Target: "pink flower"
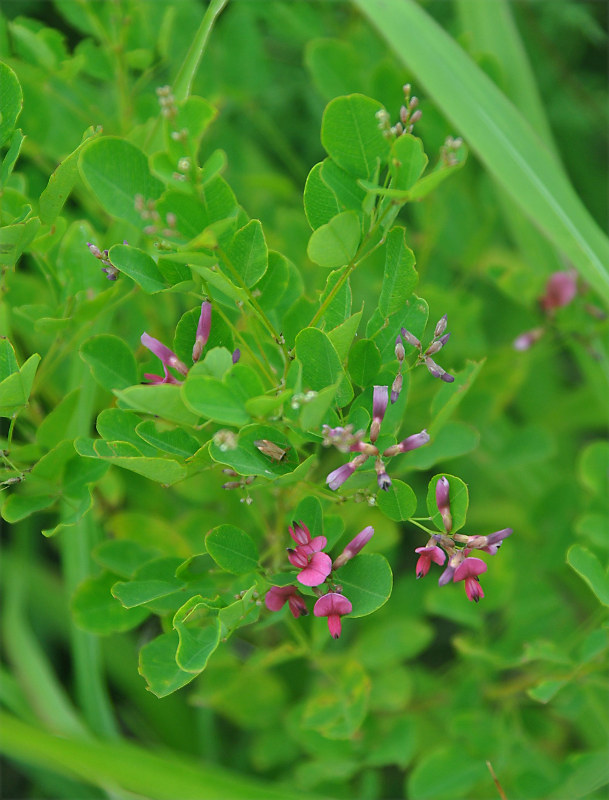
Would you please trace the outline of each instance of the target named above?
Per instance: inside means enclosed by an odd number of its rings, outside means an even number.
[[[176,354],[158,340],[150,336],[144,332],[141,337],[141,343],[152,352],[160,359],[164,366],[174,368],[183,375],[187,375],[188,369],[184,363],[178,358]]]
[[[293,521],[292,526],[288,528],[290,534],[298,546],[310,543],[311,541],[311,537],[308,529],[301,520],[299,523]]]
[[[302,584],[308,586],[318,586],[325,582],[332,569],[332,560],[328,554],[321,552],[313,552],[307,559],[307,564],[297,576],[297,580]]]
[[[480,599],[484,597],[484,593],[479,583],[478,575],[487,571],[487,564],[480,559],[473,557],[466,557],[455,570],[453,578],[453,582],[465,581],[465,589],[468,599],[477,603]]]
[[[328,625],[330,633],[334,639],[340,638],[341,630],[341,617],[352,612],[352,605],[350,601],[341,594],[334,592],[330,592],[318,599],[314,607],[314,615],[318,617],[324,616],[328,617]]]
[[[370,541],[374,533],[374,528],[371,526],[367,526],[348,543],[341,554],[336,558],[333,564],[333,569],[337,569],[344,565],[348,561],[360,552],[365,545]]]
[[[201,308],[201,312],[197,327],[195,342],[193,347],[192,356],[193,362],[197,362],[200,358],[203,349],[209,338],[211,327],[211,323],[212,307],[210,301],[203,301]]]
[[[539,302],[543,310],[547,312],[551,312],[555,309],[562,307],[570,303],[576,295],[577,289],[576,277],[574,273],[570,272],[556,272],[550,276],[546,286],[546,291],[544,296],[540,298]]]
[[[292,615],[296,618],[309,613],[303,598],[299,595],[296,587],[292,586],[278,587],[272,586],[267,593],[265,597],[265,603],[267,608],[271,611],[279,611],[284,605],[287,600]]]
[[[429,571],[432,561],[441,566],[444,564],[446,556],[445,552],[439,546],[428,546],[416,548],[415,551],[420,554],[416,566],[416,575],[417,579],[425,576]]]
[[[144,378],[152,384],[176,384],[181,386],[182,382],[178,380],[168,372],[167,367],[163,364],[164,373],[164,377],[155,374],[147,373],[144,374]]]

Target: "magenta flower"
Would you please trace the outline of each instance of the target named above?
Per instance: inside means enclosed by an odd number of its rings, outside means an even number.
[[[496,554],[504,539],[510,536],[513,531],[510,527],[485,536],[472,536],[467,538],[467,546],[468,550],[477,549],[488,553],[492,555]]]
[[[570,303],[577,293],[577,286],[575,273],[569,272],[556,272],[550,276],[546,286],[546,290],[545,294],[539,301],[542,309],[546,312],[551,312]]]
[[[337,569],[344,565],[348,561],[360,552],[365,545],[370,541],[374,533],[374,528],[371,526],[367,526],[348,543],[340,555],[335,560],[333,564],[333,569]]]
[[[195,363],[200,359],[203,349],[209,338],[211,326],[212,307],[210,301],[203,301],[201,308],[201,312],[197,327],[195,341],[192,353],[192,359]]]
[[[373,394],[373,418],[370,430],[370,440],[373,444],[379,436],[380,429],[386,410],[388,402],[388,386],[374,386]]]
[[[438,481],[436,485],[436,504],[441,515],[444,527],[447,533],[452,529],[452,518],[450,510],[450,500],[449,491],[450,487],[449,482],[446,477],[442,476]]]
[[[305,545],[311,542],[311,537],[307,526],[301,521],[297,523],[293,521],[292,524],[293,527],[289,527],[288,529],[291,536],[293,538],[297,545]]]
[[[328,619],[328,625],[331,636],[335,639],[339,638],[341,631],[341,617],[352,612],[352,605],[350,601],[341,594],[335,592],[331,592],[318,599],[314,607],[314,615],[318,617],[326,616]]]
[[[480,559],[473,557],[466,557],[455,570],[453,580],[454,582],[465,581],[465,589],[468,599],[477,603],[480,599],[484,597],[484,593],[480,585],[478,575],[487,571],[487,564]]]
[[[141,343],[152,352],[160,359],[164,366],[174,368],[183,375],[187,375],[188,369],[184,363],[178,358],[176,354],[158,340],[150,336],[144,332],[141,337]]]
[[[306,556],[305,566],[301,567],[301,571],[297,576],[297,580],[303,585],[312,587],[322,585],[332,570],[332,560],[328,554],[321,552],[314,552]],[[293,564],[290,553],[288,553],[288,557]],[[301,561],[304,553],[299,553]]]
[[[429,546],[416,548],[415,552],[419,553],[419,558],[416,565],[416,578],[418,579],[425,576],[429,571],[432,561],[441,566],[445,563],[446,554],[439,546]]]
[[[163,364],[164,373],[164,377],[155,374],[147,373],[144,374],[144,378],[151,384],[174,384],[181,385],[182,382],[178,380],[168,372],[167,367]]]
[[[278,587],[272,586],[267,593],[265,597],[265,605],[271,611],[279,611],[284,605],[286,601],[293,616],[297,618],[308,614],[308,610],[303,598],[299,595],[296,587],[292,586]]]

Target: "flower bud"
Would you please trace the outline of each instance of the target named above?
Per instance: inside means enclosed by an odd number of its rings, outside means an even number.
[[[416,348],[421,349],[421,343],[414,335],[404,328],[401,328],[401,334],[407,343]]]
[[[437,323],[434,332],[434,338],[438,338],[443,334],[446,329],[447,325],[447,314],[444,314]]]
[[[452,528],[452,518],[450,510],[450,485],[448,480],[446,477],[442,476],[438,481],[436,485],[436,504],[441,515],[444,527],[448,534]]]
[[[403,377],[401,373],[398,373],[392,385],[391,390],[391,394],[390,399],[392,404],[396,402],[402,390],[403,382]]]
[[[396,338],[395,351],[395,355],[400,364],[404,363],[405,357],[405,350],[400,335]]]

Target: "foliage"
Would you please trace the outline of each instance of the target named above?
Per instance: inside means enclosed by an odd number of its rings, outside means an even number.
[[[513,6],[457,0],[452,4],[357,0],[349,5],[211,1],[86,3],[9,4],[0,21],[0,179],[2,519],[12,527],[2,549],[5,568],[0,747],[11,762],[8,791],[14,797],[260,797],[472,798],[600,797],[609,780],[602,743],[606,740],[607,570],[607,353],[608,242],[597,221],[604,218],[603,174],[592,161],[604,123],[594,51],[604,41],[596,9],[574,3]],[[544,48],[568,33],[577,46],[550,59]]]

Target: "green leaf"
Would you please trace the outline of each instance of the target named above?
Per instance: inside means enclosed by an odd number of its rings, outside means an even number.
[[[173,343],[173,350],[184,363],[189,364],[192,360],[192,353],[198,322],[201,312],[200,305],[183,314],[176,327]],[[204,353],[203,359],[205,363],[209,352],[219,347],[224,347],[230,354],[234,349],[234,343],[232,331],[227,323],[221,316],[216,308],[212,308],[212,315],[210,335]],[[206,369],[205,372],[220,377],[214,369]],[[200,368],[196,367],[194,373]],[[232,357],[230,362],[232,366]]]
[[[221,568],[234,574],[242,574],[258,570],[259,555],[257,546],[248,534],[233,525],[223,524],[210,531],[205,538],[207,552]]]
[[[321,138],[322,144],[328,153],[337,164],[349,173],[357,177],[372,178],[379,162],[384,165],[389,154],[390,145],[378,126],[378,120],[375,115],[382,107],[381,103],[359,94],[352,94],[332,100],[325,109],[322,121]]]
[[[455,800],[462,797],[466,797],[474,785],[486,778],[488,774],[483,759],[472,760],[463,758],[463,753],[457,748],[451,749],[443,748],[425,754],[418,762],[408,777],[406,790],[411,800]]]
[[[437,463],[469,453],[478,446],[480,439],[480,434],[473,428],[465,423],[448,421],[428,444],[408,454],[408,466],[420,469],[428,469]]]
[[[353,610],[349,617],[361,617],[373,613],[385,604],[391,594],[393,579],[391,568],[385,557],[377,553],[371,554],[363,553],[348,562],[337,571],[337,582],[341,584],[344,593],[352,603]]]
[[[172,557],[162,557],[143,564],[136,572],[132,581],[119,581],[114,583],[111,590],[113,596],[119,600],[125,608],[132,608],[144,605],[173,594],[181,589],[184,582],[175,576],[176,569],[182,563],[180,558]]]
[[[303,383],[312,389],[318,391],[341,381],[337,395],[337,401],[341,406],[347,403],[353,398],[353,391],[345,376],[344,371],[337,354],[326,334],[316,328],[306,328],[297,335],[295,345],[296,355],[302,366]]]
[[[153,294],[168,288],[165,280],[153,259],[143,251],[137,248],[122,244],[117,244],[110,248],[109,258],[114,265],[142,288],[147,294]]]
[[[345,360],[359,326],[362,316],[361,310],[344,321],[342,324],[328,332],[328,338],[336,350],[341,362]]]
[[[397,479],[393,479],[391,487],[386,491],[379,491],[376,497],[376,504],[383,513],[390,519],[396,521],[408,520],[414,515],[417,505],[417,501],[415,493],[409,485]]]
[[[5,417],[10,418],[18,411],[28,403],[29,397],[40,358],[39,354],[34,354],[17,370],[0,382],[0,417]]]
[[[81,391],[79,387],[66,395],[50,412],[41,422],[36,432],[36,440],[43,447],[50,450],[64,440],[74,438],[77,434],[79,423],[76,417],[76,413]]]
[[[450,511],[452,518],[452,527],[450,533],[452,534],[458,531],[465,524],[469,501],[469,496],[467,486],[460,478],[444,473],[433,477],[429,482],[427,496],[427,507],[429,514],[437,528],[443,532],[444,528],[442,517],[437,507],[436,498],[436,485],[439,479],[444,476],[449,482],[449,495]]]
[[[125,608],[111,593],[111,588],[116,582],[116,575],[110,572],[104,572],[98,576],[86,579],[77,589],[72,599],[71,608],[76,625],[89,632],[102,635],[129,630],[141,623],[151,613],[145,608]]]
[[[303,522],[309,530],[312,538],[323,535],[323,513],[320,501],[315,497],[309,496],[302,499],[293,513],[291,522]]]
[[[188,377],[182,388],[182,396],[187,406],[198,414],[220,423],[237,426],[245,424],[251,419],[245,407],[245,400],[243,396],[235,394],[233,389],[224,382],[211,376],[194,374]]]
[[[0,146],[2,146],[11,136],[18,117],[21,112],[23,104],[23,97],[21,87],[18,79],[15,73],[6,63],[0,62],[0,83],[2,86],[2,91],[0,95]]]
[[[165,697],[193,680],[196,674],[184,671],[176,664],[176,655],[179,639],[177,631],[172,631],[161,635],[149,642],[141,648],[139,656],[139,672],[145,679],[148,685],[148,689],[158,698]]]
[[[415,262],[414,254],[407,245],[405,232],[404,228],[396,227],[388,233],[386,239],[384,272],[382,286],[378,304],[379,312],[383,317],[387,317],[405,307],[406,303],[418,281],[418,275],[414,266]]]
[[[304,431],[313,431],[318,432],[320,427],[327,418],[334,401],[338,389],[338,385],[333,385],[319,391],[315,397],[302,405],[299,420],[301,427]]]
[[[125,406],[169,421],[188,426],[194,426],[198,421],[199,417],[191,412],[184,404],[181,398],[180,386],[169,384],[161,384],[146,386],[132,386],[123,390],[114,390],[114,393]]]
[[[0,340],[0,381],[2,381],[19,370],[18,364],[14,348],[10,341],[3,336]]]
[[[93,556],[96,562],[106,569],[115,574],[126,578],[132,577],[143,565],[158,558],[162,553],[154,547],[147,547],[135,541],[120,539],[110,539],[99,543],[93,550]],[[115,577],[113,583],[117,583]]]
[[[145,201],[155,201],[160,197],[164,187],[162,183],[151,175],[147,159],[143,152],[126,140],[114,137],[104,137],[87,143],[79,155],[79,168],[83,179],[107,213],[118,219],[126,220],[141,230],[149,224],[149,220],[142,218],[140,211],[136,207],[136,197],[140,196]]]
[[[123,339],[109,334],[99,334],[86,340],[80,347],[80,356],[90,368],[94,378],[102,387],[110,391],[114,389],[120,390],[132,386],[138,382],[137,366],[134,355]]]
[[[223,448],[212,442],[210,449],[211,456],[216,462],[230,466],[241,475],[260,475],[271,479],[293,473],[299,464],[297,454],[284,434],[272,427],[267,425],[252,424],[242,428],[239,434],[237,446],[233,449]],[[280,460],[275,460],[264,454],[257,448],[254,442],[265,439],[270,441],[286,451],[285,456]]]
[[[335,195],[321,177],[322,163],[317,163],[309,173],[305,185],[303,198],[305,213],[310,226],[314,230],[327,223],[342,210]]]
[[[236,232],[226,250],[227,255],[233,266],[239,274],[244,285],[251,288],[265,274],[268,264],[268,250],[261,224],[259,220],[252,220]]]
[[[366,196],[366,192],[359,184],[356,178],[355,178],[336,164],[333,160],[328,158],[322,163],[321,172],[321,176],[322,180],[334,194],[340,207],[339,210],[352,210],[361,214],[363,202]]]
[[[412,70],[417,79],[473,149],[492,175],[522,209],[578,269],[582,275],[605,300],[609,302],[609,242],[583,205],[558,162],[521,113],[447,33],[414,0],[387,0],[382,14],[378,14],[378,0],[355,0],[356,5],[378,29],[408,69]]]
[[[73,188],[78,176],[78,158],[81,151],[86,144],[101,133],[101,127],[94,128],[90,127],[85,132],[81,144],[65,158],[61,162],[50,177],[47,185],[40,196],[39,203],[39,213],[41,221],[45,224],[53,223],[61,211]]]
[[[349,264],[356,253],[360,242],[361,234],[360,221],[355,211],[346,211],[336,215],[326,224],[322,225],[315,230],[310,237],[307,249],[307,254],[312,261],[324,267],[334,268]]]
[[[572,545],[567,552],[567,562],[580,576],[588,585],[599,601],[605,606],[609,606],[609,575],[606,569],[603,568],[597,556],[588,549],[579,545]]]
[[[5,187],[13,171],[14,166],[20,154],[22,145],[26,137],[25,137],[20,129],[16,129],[12,134],[9,147],[2,161],[0,168],[0,187]]]
[[[427,302],[413,293],[407,300],[403,308],[388,318],[384,317],[377,309],[370,318],[366,327],[366,336],[374,340],[380,350],[383,363],[393,360],[395,356],[395,340],[401,328],[404,327],[420,339],[423,335],[427,322],[429,310]],[[405,345],[408,353],[409,345]]]
[[[429,160],[424,152],[422,140],[410,134],[403,134],[392,143],[389,163],[389,167],[392,178],[392,188],[403,190],[409,190],[415,183],[423,172]]]
[[[377,377],[381,364],[381,355],[375,343],[369,339],[360,339],[353,344],[349,354],[349,360],[348,365],[349,373],[353,382],[359,386],[364,387],[370,386]]]
[[[104,410],[97,416],[96,427],[100,436],[109,442],[114,441],[126,442],[134,446],[141,455],[156,457],[159,455],[157,449],[151,446],[141,439],[136,431],[136,427],[140,421],[139,417],[133,412],[115,408],[109,408]]]
[[[98,457],[111,464],[134,472],[152,480],[167,486],[182,480],[186,477],[186,469],[180,462],[167,458],[142,457],[139,450],[130,443],[119,441],[91,440],[81,437],[73,442],[77,452],[84,457]],[[93,445],[93,453],[91,449],[91,441]]]
[[[352,292],[349,278],[347,278],[325,308],[322,315],[317,323],[320,327],[333,329],[344,322],[348,318],[351,313],[352,301]],[[325,287],[319,299],[320,309],[338,282],[343,276],[348,267],[346,268],[335,270],[330,273],[327,278]]]
[[[198,594],[190,598],[175,614],[173,620],[173,627],[178,632],[179,642],[175,659],[179,667],[184,671],[197,674],[204,670],[210,657],[216,649],[220,641],[221,627],[218,616],[210,613],[209,604]]]
[[[165,452],[187,458],[191,457],[198,451],[200,444],[196,439],[180,428],[171,428],[163,427],[163,424],[150,420],[137,424],[136,432],[139,437],[154,447]]]
[[[314,39],[308,42],[305,51],[305,63],[317,87],[323,96],[328,100],[355,90],[359,82],[357,78],[360,67],[353,44],[335,39]]]
[[[582,483],[587,489],[600,498],[607,497],[608,490],[609,462],[609,444],[605,441],[596,441],[587,445],[581,454],[578,466],[579,477]]]

